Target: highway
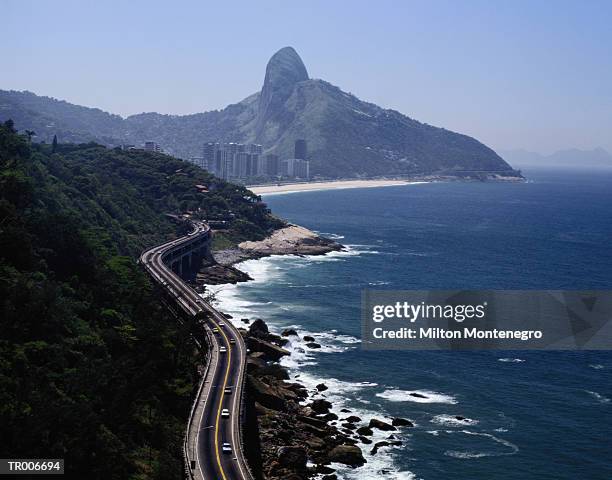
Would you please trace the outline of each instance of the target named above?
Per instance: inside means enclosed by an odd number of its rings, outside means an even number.
[[[190,413],[184,449],[189,477],[195,480],[253,480],[243,453],[241,438],[241,409],[246,360],[246,346],[240,333],[222,314],[206,302],[165,263],[174,256],[183,254],[191,249],[202,248],[203,243],[211,238],[210,227],[204,223],[193,223],[194,230],[188,235],[150,249],[142,253],[140,261],[153,280],[161,286],[186,317],[194,318],[203,329],[209,346],[205,372]]]

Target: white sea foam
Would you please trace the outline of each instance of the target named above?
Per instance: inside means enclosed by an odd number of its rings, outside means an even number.
[[[488,433],[467,431],[469,430],[455,431],[446,431],[447,434],[457,433],[457,432],[468,435],[480,436],[491,440],[496,443],[506,447],[509,451],[501,452],[493,452],[485,451],[481,452],[448,450],[443,453],[447,456],[460,459],[471,459],[487,457],[507,456],[516,454],[519,450],[518,446],[506,440],[500,438]]]
[[[277,333],[286,328],[293,328],[298,332],[299,338],[295,336],[286,337],[289,342],[285,347],[291,354],[281,359],[281,364],[290,370],[292,375],[309,390],[311,398],[325,398],[332,402],[332,411],[342,418],[347,415],[340,409],[349,408],[352,414],[359,416],[366,425],[373,418],[383,418],[383,414],[379,411],[370,410],[367,405],[371,402],[359,398],[358,392],[377,387],[375,382],[347,382],[332,378],[318,378],[300,369],[318,364],[316,358],[318,354],[338,353],[355,348],[361,340],[353,336],[333,330],[328,332],[311,332],[298,325],[277,325],[263,313],[279,309],[290,313],[307,307],[295,304],[285,305],[278,305],[272,302],[253,302],[245,299],[244,292],[253,286],[257,287],[271,281],[279,281],[289,269],[305,267],[313,263],[333,261],[344,261],[349,257],[372,253],[376,253],[372,246],[354,245],[341,252],[334,252],[321,256],[293,257],[270,257],[242,262],[239,268],[249,274],[253,280],[249,282],[236,285],[210,286],[209,291],[215,291],[221,310],[233,316],[232,323],[244,327],[239,318],[252,318],[260,314],[266,321],[271,332]],[[371,454],[372,445],[363,445],[362,450],[367,463],[356,470],[340,464],[333,465],[339,478],[347,480],[377,478],[384,472],[385,478],[389,480],[416,480],[414,474],[408,471],[400,471],[395,465],[394,453],[398,447],[391,447],[380,449],[375,456]],[[374,429],[374,434],[370,437],[374,443],[385,440],[390,433]],[[311,335],[322,348],[316,349],[306,347],[303,336]],[[405,443],[409,436],[407,432],[398,431],[393,434]],[[321,383],[328,385],[328,390],[319,393],[315,386]],[[406,445],[398,448],[406,449]]]
[[[381,413],[363,407],[355,406],[356,394],[361,391],[377,387],[375,382],[351,382],[343,381],[333,378],[326,378],[316,377],[308,373],[301,372],[298,380],[311,392],[311,398],[324,398],[332,403],[332,412],[342,418],[348,415],[355,415],[361,418],[363,424],[367,424],[372,418],[383,418]],[[341,464],[332,464],[331,467],[335,469],[338,477],[345,480],[379,478],[382,471],[389,472],[384,475],[384,479],[407,480],[412,480],[416,478],[412,472],[406,471],[401,471],[394,466],[394,452],[399,448],[407,448],[405,444],[410,436],[401,431],[393,432],[396,437],[404,443],[402,447],[391,446],[379,449],[375,455],[370,454],[374,443],[387,439],[389,432],[373,429],[373,435],[369,438],[373,441],[373,445],[361,445],[364,457],[368,461],[364,466],[354,469]],[[322,392],[317,392],[316,385],[324,383],[329,389]],[[349,409],[351,413],[340,412],[344,408]],[[349,395],[354,400],[349,404],[348,399]],[[303,402],[308,403],[310,399]]]
[[[458,402],[453,396],[427,390],[415,390],[411,391],[395,389],[388,389],[383,392],[375,394],[379,397],[394,402],[403,402],[428,403],[434,403],[457,404]]]
[[[499,358],[498,361],[508,363],[522,363],[526,361],[524,359],[516,358]]]
[[[589,367],[598,370],[600,370],[605,368],[604,365],[600,364],[590,364]]]
[[[442,415],[437,415],[432,418],[431,422],[442,426],[463,427],[468,426],[472,426],[478,424],[479,422],[478,420],[467,418],[459,419],[455,417],[457,416],[444,414]]]
[[[598,392],[585,390],[585,392],[589,394],[596,400],[601,403],[609,403],[611,400],[607,397],[599,393]]]

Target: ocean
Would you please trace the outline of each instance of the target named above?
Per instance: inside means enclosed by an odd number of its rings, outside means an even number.
[[[394,415],[410,419],[417,425],[394,434],[404,444],[371,454],[369,445],[362,445],[368,464],[356,470],[339,467],[339,477],[349,479],[612,479],[612,354],[608,352],[450,352],[363,351],[360,347],[360,296],[363,289],[612,289],[612,170],[582,171],[541,170],[525,172],[530,181],[520,184],[482,183],[439,183],[365,189],[305,192],[263,197],[277,215],[346,244],[348,250],[319,257],[275,257],[245,262],[239,266],[255,279],[250,282],[218,289],[220,308],[238,318],[263,318],[275,332],[294,326],[301,335],[313,334],[323,348],[311,350],[295,339],[291,357],[283,360],[293,377],[312,388],[323,381],[330,389],[321,393],[333,402],[335,411],[346,407],[364,420]],[[410,392],[424,393],[428,399],[408,396]],[[376,442],[389,436],[379,432],[373,438]]]

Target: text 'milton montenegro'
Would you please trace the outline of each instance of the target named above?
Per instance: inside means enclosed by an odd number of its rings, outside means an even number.
[[[493,291],[442,290],[430,291],[392,291],[367,289],[362,291],[362,347],[367,349],[462,350],[523,350],[527,349],[568,350],[601,350],[612,349],[612,291],[507,290]]]

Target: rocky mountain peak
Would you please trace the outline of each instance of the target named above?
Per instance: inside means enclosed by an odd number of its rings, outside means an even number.
[[[260,134],[266,122],[275,116],[275,114],[282,106],[291,94],[296,83],[309,79],[307,70],[304,64],[294,48],[290,47],[284,47],[275,53],[268,62],[263,87],[261,93],[257,125],[257,134]]]

